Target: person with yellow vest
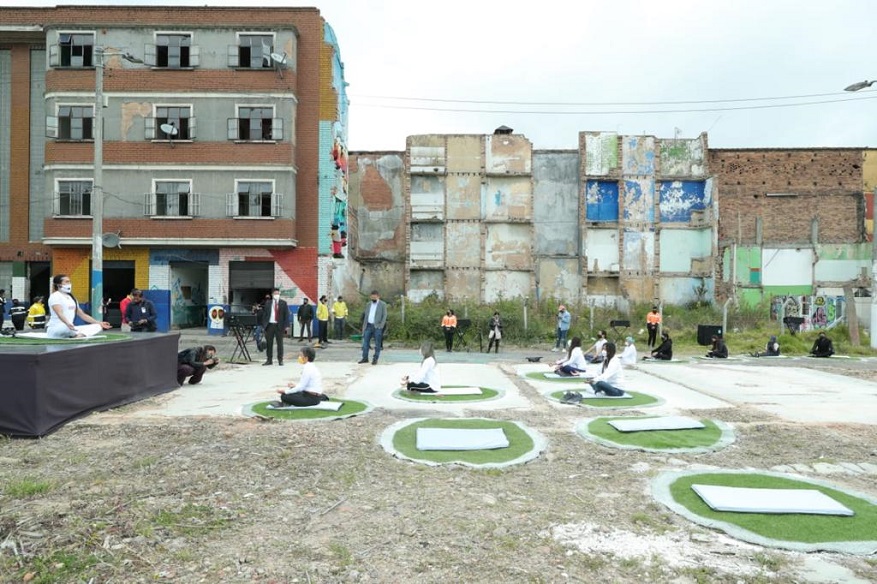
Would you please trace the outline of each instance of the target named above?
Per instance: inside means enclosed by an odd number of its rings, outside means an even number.
[[[453,310],[448,309],[442,320],[441,325],[445,338],[446,348],[446,352],[452,352],[454,335],[457,327],[457,319]]]
[[[344,331],[347,315],[348,317],[348,307],[340,294],[333,304],[331,312],[332,312],[334,319],[334,335],[336,340],[342,340],[344,336]]]
[[[321,348],[325,348],[328,343],[328,334],[329,316],[328,297],[324,295],[319,298],[317,306],[316,314],[318,322],[318,341],[315,346]]]

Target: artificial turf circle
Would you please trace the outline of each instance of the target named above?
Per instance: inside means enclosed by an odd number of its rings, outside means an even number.
[[[576,405],[584,407],[604,408],[613,409],[636,407],[649,407],[659,405],[663,402],[659,398],[643,393],[628,391],[627,393],[631,395],[631,398],[590,398],[584,399]],[[559,402],[566,392],[565,390],[552,392],[546,396],[551,400]]]
[[[487,401],[501,397],[501,391],[494,389],[483,387],[479,387],[483,392],[479,395],[445,395],[432,393],[412,392],[400,389],[394,392],[393,396],[399,399],[408,401],[433,403],[460,402]],[[449,387],[465,387],[463,386],[446,386]]]
[[[381,435],[381,445],[390,453],[401,458],[433,466],[448,464],[456,464],[478,468],[500,468],[526,462],[536,458],[547,445],[547,441],[542,435],[518,422],[476,418],[433,419],[419,418],[400,421],[386,428]],[[416,449],[416,429],[422,428],[483,429],[502,428],[509,442],[508,448],[462,451],[421,451]]]
[[[586,377],[576,376],[552,378],[545,377],[546,373],[551,373],[554,371],[537,371],[526,373],[526,377],[537,381],[557,383],[563,383],[576,382],[581,383],[585,381]]]
[[[256,415],[286,420],[332,420],[350,417],[370,411],[371,407],[367,403],[350,400],[335,400],[329,401],[343,401],[343,405],[338,411],[307,409],[300,408],[287,410],[268,409],[267,407],[273,400],[253,404],[244,408],[244,415]]]
[[[611,447],[640,450],[652,452],[670,452],[674,453],[714,451],[727,446],[735,440],[733,430],[725,424],[714,420],[700,419],[705,427],[701,429],[669,430],[656,430],[633,432],[620,432],[610,425],[610,421],[620,419],[633,419],[629,417],[599,417],[586,419],[576,425],[576,432],[583,437]],[[635,419],[651,418],[656,416],[637,416]]]
[[[772,472],[724,471],[714,472],[692,471],[678,471],[661,473],[652,483],[652,494],[670,508],[696,523],[721,530],[736,538],[761,545],[808,552],[815,551],[834,551],[853,554],[870,555],[877,549],[877,500],[867,495],[841,490],[825,482],[799,478]],[[836,500],[854,511],[855,516],[847,517],[809,514],[779,514],[722,512],[712,510],[691,488],[691,484],[702,484],[752,488],[815,489]]]

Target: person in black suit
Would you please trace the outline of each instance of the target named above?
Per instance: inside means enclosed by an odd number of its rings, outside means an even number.
[[[279,287],[272,290],[271,298],[265,300],[260,313],[259,321],[264,330],[266,345],[267,361],[262,364],[266,366],[273,364],[273,348],[275,340],[277,344],[277,358],[279,366],[283,366],[283,339],[289,327],[289,314],[287,302],[281,299]]]

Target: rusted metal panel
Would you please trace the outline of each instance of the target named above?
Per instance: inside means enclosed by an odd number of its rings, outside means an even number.
[[[655,236],[654,232],[645,232],[625,230],[623,234],[623,250],[622,269],[637,274],[648,274],[653,271],[655,252]]]
[[[619,235],[617,229],[598,229],[592,228],[587,231],[583,253],[587,259],[587,272],[612,272],[616,273],[620,271]]]
[[[481,176],[474,174],[453,174],[446,177],[447,193],[447,219],[475,220],[481,218],[481,199],[482,185]]]
[[[483,160],[484,152],[483,136],[479,135],[475,136],[447,136],[447,171],[450,173],[474,173],[479,174],[484,171],[484,164]]]
[[[622,165],[623,173],[627,175],[655,175],[655,138],[651,136],[622,136]]]
[[[432,293],[442,299],[444,295],[443,290],[444,273],[440,270],[411,270],[409,282],[408,298],[418,302],[423,300]]]
[[[498,173],[521,174],[530,174],[532,170],[532,143],[524,137],[519,135],[490,135],[485,137],[485,169],[488,174]]]
[[[448,267],[471,268],[476,268],[480,266],[482,256],[481,235],[481,222],[459,222],[453,221],[446,224],[447,253],[447,263]]]
[[[582,286],[582,279],[578,272],[578,258],[543,258],[538,259],[537,270],[537,285],[540,292],[540,297],[550,296],[570,302],[577,302]]]
[[[618,135],[615,133],[585,133],[585,174],[589,176],[606,176],[618,168]]]
[[[481,272],[478,270],[454,269],[448,269],[445,274],[446,288],[446,295],[449,299],[462,300],[481,300]]]
[[[519,272],[503,270],[504,271],[493,271],[485,273],[485,282],[484,301],[489,303],[502,299],[529,297],[535,296],[532,283],[532,272]]]
[[[445,176],[428,176],[416,175],[411,177],[410,196],[412,221],[436,219],[440,220],[444,218],[444,208]]]
[[[488,269],[532,270],[533,266],[532,249],[532,230],[529,224],[510,224],[501,223],[487,225],[486,246],[484,264]]]
[[[532,221],[532,181],[529,176],[525,177],[502,177],[490,176],[484,188],[484,218],[489,221]]]
[[[636,178],[624,180],[623,213],[625,222],[634,223],[653,224],[655,217],[655,181],[650,178]]]
[[[706,161],[705,157],[706,149],[706,135],[703,134],[696,139],[665,139],[660,141],[660,172],[662,176],[680,176],[698,177],[706,175]]]

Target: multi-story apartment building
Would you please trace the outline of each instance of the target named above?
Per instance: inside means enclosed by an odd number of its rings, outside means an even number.
[[[279,285],[289,297],[315,297],[328,286],[332,256],[328,233],[333,222],[346,231],[346,132],[347,100],[338,44],[331,29],[315,8],[87,7],[62,6],[54,8],[1,8],[0,20],[0,289],[11,280],[12,296],[27,298],[47,292],[49,273],[70,273],[78,296],[85,300],[90,285],[94,192],[102,193],[104,296],[117,300],[133,287],[170,291],[171,324],[186,325],[202,319],[208,302],[247,307],[272,286]],[[103,80],[102,184],[95,188],[95,133],[96,78]]]

